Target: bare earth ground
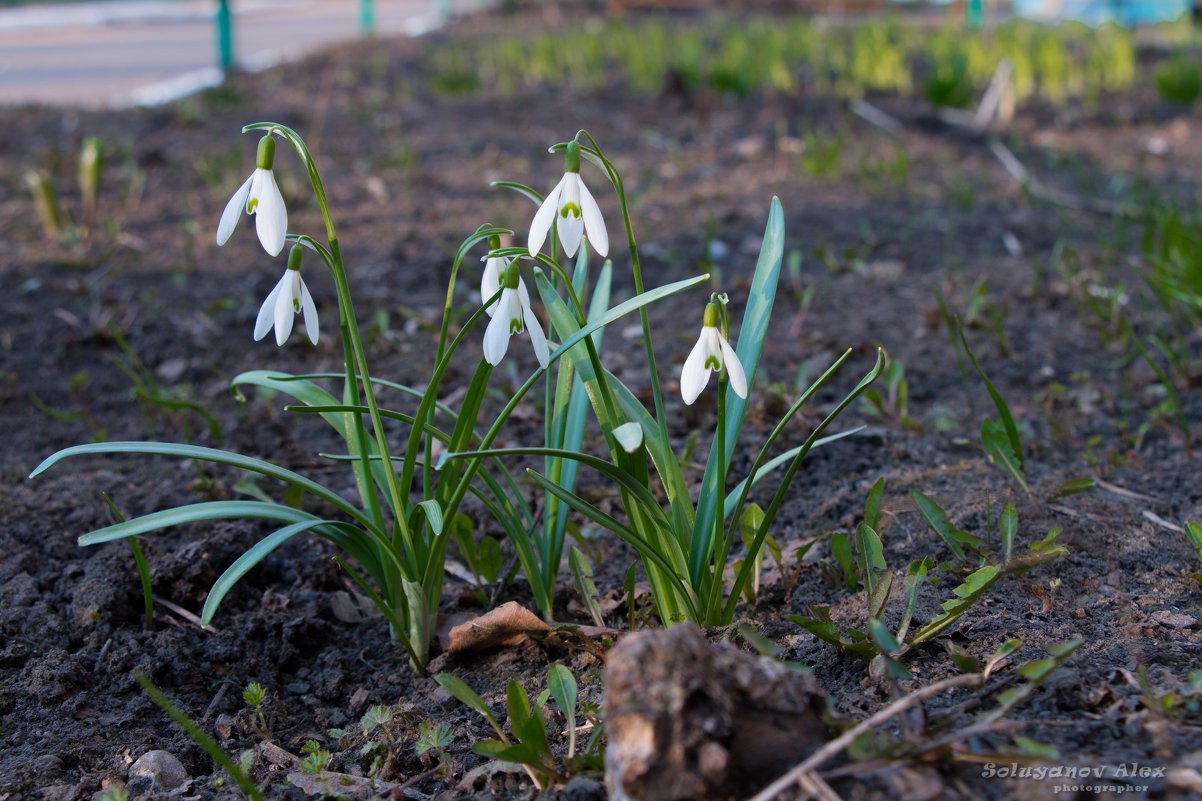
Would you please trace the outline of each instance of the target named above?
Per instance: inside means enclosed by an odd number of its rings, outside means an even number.
[[[524,229],[533,207],[487,182],[503,178],[550,187],[562,168],[544,149],[587,127],[625,173],[649,283],[660,284],[702,270],[710,226],[723,288],[741,308],[772,194],[785,206],[787,250],[803,254],[801,276],[816,298],[803,314],[784,281],[751,415],[752,431],[765,431],[802,362],[815,374],[847,346],[857,349],[842,388],[869,367],[876,344],[906,365],[914,429],[852,413],[843,423],[869,422],[867,432],[814,453],[798,480],[775,536],[783,545],[855,526],[871,483],[886,478],[883,536],[890,566],[947,552],[907,501],[913,487],[937,499],[961,529],[983,532],[987,502],[1017,504],[1021,546],[1058,527],[1071,555],[1029,574],[1005,579],[945,637],[980,658],[1016,637],[1033,659],[1049,644],[1082,637],[1078,653],[1014,718],[1018,735],[1056,746],[1067,764],[1200,766],[1202,730],[1197,712],[1169,718],[1147,710],[1131,674],[1143,665],[1156,694],[1181,690],[1202,653],[1202,591],[1187,575],[1200,569],[1184,536],[1163,525],[1202,518],[1198,462],[1171,421],[1151,414],[1164,397],[1151,369],[1124,361],[1073,300],[1083,288],[1059,272],[1054,254],[1072,250],[1086,279],[1144,296],[1138,256],[1141,226],[1046,206],[1025,197],[981,146],[919,125],[902,132],[909,177],[864,171],[865,159],[893,157],[891,141],[825,97],[758,94],[743,100],[675,92],[632,98],[614,86],[578,95],[530,89],[511,101],[435,94],[422,81],[422,54],[431,42],[383,41],[333,51],[164,108],[116,114],[27,108],[4,111],[0,139],[1,421],[0,546],[0,798],[88,799],[152,747],[174,752],[194,779],[187,797],[228,797],[210,760],[139,691],[131,676],[140,670],[210,732],[223,714],[234,719],[221,742],[232,754],[269,740],[295,754],[306,739],[321,740],[342,772],[366,770],[354,724],[372,703],[396,708],[385,780],[418,779],[394,797],[535,797],[523,774],[464,775],[485,760],[469,752],[488,727],[429,680],[415,678],[378,617],[355,622],[344,601],[352,587],[319,541],[296,541],[245,578],[208,632],[161,606],[155,631],[142,631],[139,580],[124,543],[81,550],[75,537],[110,521],[98,493],[109,492],[127,517],[200,499],[232,497],[240,475],[163,460],[76,459],[31,482],[27,473],[53,450],[96,438],[181,440],[186,423],[196,441],[265,457],[318,477],[341,475],[315,454],[332,446],[319,427],[283,414],[280,399],[233,399],[227,381],[243,369],[339,370],[333,287],[316,269],[306,273],[325,323],[321,345],[252,343],[253,316],[283,267],[265,256],[244,222],[230,245],[218,251],[212,235],[224,201],[252,167],[254,139],[238,134],[241,124],[269,119],[293,126],[319,154],[362,319],[368,321],[373,372],[403,382],[423,382],[454,247],[483,221]],[[1013,128],[1029,165],[1051,184],[1092,191],[1116,175],[1140,179],[1178,199],[1196,198],[1202,170],[1198,119],[1148,99],[1112,98],[1096,111],[1022,108]],[[843,715],[860,718],[889,702],[863,664],[781,618],[821,603],[848,625],[862,620],[864,598],[831,582],[820,541],[793,586],[775,583],[738,617],[784,647],[784,657],[811,665]],[[979,280],[1001,326],[969,329],[970,340],[1024,429],[1032,498],[1015,489],[973,443],[990,403],[974,380],[967,395],[932,290],[963,312]],[[143,538],[157,596],[196,613],[214,579],[264,528],[221,522]],[[464,678],[498,709],[506,683],[515,677],[536,693],[554,660],[573,668],[586,699],[599,703],[603,644],[567,635],[434,665]],[[72,248],[44,241],[22,182],[27,166],[50,168],[73,214],[74,155],[87,135],[100,136],[107,149],[100,231]],[[934,763],[833,783],[848,798],[1050,796],[1050,786],[982,779],[979,765]],[[219,442],[195,416],[168,415],[133,400],[114,328],[162,386],[203,404],[224,429]],[[705,299],[702,292],[651,313],[665,385],[673,387]],[[846,136],[840,177],[817,179],[800,169],[797,142],[810,129]],[[319,232],[319,218],[292,155],[281,147],[277,165],[296,231]],[[433,773],[412,749],[419,721],[451,724],[450,774]],[[615,327],[601,355],[625,381],[640,383],[638,334]],[[941,646],[932,643],[906,659],[919,685],[955,671]],[[596,546],[602,594],[619,588],[627,550],[605,539]],[[269,732],[256,731],[240,697],[250,680],[268,688]],[[1118,489],[1043,501],[1064,479],[1099,476]],[[709,434],[712,407],[678,411],[675,435]],[[517,385],[534,361],[521,345],[493,381]],[[513,444],[538,437],[543,421],[533,409],[502,437]],[[1197,386],[1177,386],[1193,434],[1202,415]],[[562,576],[558,619],[588,622]],[[475,608],[463,585],[448,585],[446,614]],[[281,772],[260,759],[257,778],[291,798]],[[584,168],[615,231],[616,203]],[[615,261],[619,297],[633,292],[623,255]],[[447,387],[466,381],[477,353],[465,354]],[[545,797],[603,797],[595,783]],[[915,116],[913,101],[879,97],[880,105]],[[471,305],[477,274],[470,268],[457,293]],[[926,591],[917,617],[937,614],[936,591]],[[470,22],[439,37],[474,36],[484,22]],[[1170,143],[1165,156],[1146,154],[1152,136]],[[500,599],[530,601],[519,580]],[[1182,794],[1153,779],[1148,797]],[[1021,257],[1002,246],[1006,232],[1022,243]],[[956,581],[939,578],[940,598]]]

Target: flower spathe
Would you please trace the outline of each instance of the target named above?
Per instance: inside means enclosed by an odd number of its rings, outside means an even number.
[[[224,209],[217,229],[216,242],[220,246],[226,243],[235,229],[243,211],[255,216],[258,238],[265,249],[271,256],[278,256],[285,243],[287,228],[287,210],[272,171],[275,145],[273,137],[269,134],[260,141],[256,161],[256,168],[251,175],[233,195]]]
[[[254,339],[259,342],[274,326],[277,345],[282,347],[292,331],[295,315],[303,313],[306,334],[313,345],[317,345],[319,334],[317,308],[299,272],[301,250],[299,245],[295,245],[290,253],[288,266],[282,278],[277,283],[260,308],[254,331]]]
[[[554,221],[559,239],[568,258],[575,256],[584,233],[597,255],[604,257],[608,254],[609,241],[604,219],[594,198],[579,175],[579,144],[572,140],[565,151],[565,173],[559,182],[544,199],[531,224],[528,242],[529,253],[533,256],[540,252]]]
[[[746,398],[748,389],[744,369],[735,351],[717,327],[718,315],[716,304],[711,302],[707,306],[700,336],[686,360],[682,369],[680,380],[681,395],[686,405],[693,404],[708,383],[710,373],[725,371],[732,387],[739,397]]]
[[[505,269],[500,299],[490,309],[493,315],[485,331],[483,347],[485,360],[492,366],[497,366],[505,356],[512,335],[528,331],[535,354],[541,367],[549,365],[549,352],[547,342],[538,320],[532,310],[528,294],[519,276],[517,264],[509,264]],[[495,287],[484,296],[485,301],[497,292]]]

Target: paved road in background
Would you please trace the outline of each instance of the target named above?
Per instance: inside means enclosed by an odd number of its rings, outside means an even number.
[[[219,82],[214,16],[217,0],[126,0],[115,2],[20,7],[0,10],[0,104],[31,102],[92,107],[117,107],[164,101]],[[230,0],[234,16],[234,51],[238,65],[258,70],[335,42],[359,36],[359,0]],[[439,26],[438,0],[375,0],[375,29],[378,34],[420,34]]]

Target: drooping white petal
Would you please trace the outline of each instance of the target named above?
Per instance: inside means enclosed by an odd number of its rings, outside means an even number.
[[[254,331],[254,341],[262,340],[274,324],[276,302],[288,279],[288,275],[284,275],[277,283],[266,298],[259,310]]]
[[[243,211],[250,191],[253,178],[253,173],[231,197],[224,209],[219,222],[216,237],[216,242],[218,246],[224,245],[232,234]]]
[[[528,301],[523,304],[523,318],[526,329],[529,333],[531,341],[535,354],[540,366],[544,368],[549,364],[549,350],[543,330]]]
[[[557,222],[558,235],[566,256],[570,258],[575,256],[579,248],[584,232],[584,224],[582,218],[570,216],[566,218],[561,216]]]
[[[532,221],[528,239],[528,249],[531,256],[536,255],[544,244],[552,224],[555,220],[558,212],[560,195],[568,174],[563,177],[545,198]]]
[[[259,169],[257,169],[251,173],[249,192],[247,194],[245,210],[247,214],[255,214],[261,196],[263,175],[267,171]]]
[[[580,192],[581,184],[578,173],[566,173],[563,180],[563,186],[559,200],[559,210],[556,220],[558,235],[567,257],[574,257],[579,247],[584,230],[584,221],[580,211],[581,194]]]
[[[483,346],[485,360],[491,365],[497,366],[505,356],[508,348],[510,336],[510,323],[512,316],[510,299],[516,300],[514,290],[505,290],[497,306],[497,312],[490,321],[485,332]]]
[[[267,252],[272,256],[278,256],[284,247],[287,228],[287,214],[284,202],[273,174],[270,170],[256,170],[256,173],[261,173],[259,184],[260,193],[256,213],[256,226],[259,239]]]
[[[284,280],[286,283],[277,298],[274,313],[274,322],[277,345],[282,346],[287,341],[292,329],[296,312],[295,304],[298,296],[300,278],[297,270],[287,270]]]
[[[686,405],[693,405],[708,381],[710,370],[704,365],[709,354],[707,335],[704,327],[702,332],[686,360],[682,369],[680,380],[680,386],[682,397]]]
[[[319,327],[317,311],[315,304],[309,291],[302,278],[300,282],[301,303],[306,333],[311,342],[315,347],[318,343],[319,333]]]
[[[499,258],[487,258],[481,281],[481,296],[482,302],[487,302],[500,288],[500,281],[506,265],[504,260]],[[486,307],[486,313],[491,317],[495,315],[497,303]]]
[[[608,256],[609,242],[604,219],[594,198],[581,178],[577,175],[577,181],[579,185],[581,204],[584,224],[589,243],[597,254],[602,257]]]
[[[730,384],[740,398],[747,398],[748,390],[746,375],[739,359],[735,351],[731,346],[726,338],[718,334],[724,364]]]

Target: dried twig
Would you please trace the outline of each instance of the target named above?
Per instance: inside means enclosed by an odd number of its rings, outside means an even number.
[[[188,623],[192,624],[205,634],[216,634],[220,633],[218,629],[210,625],[204,625],[198,616],[184,608],[170,601],[163,599],[156,595],[153,598],[154,603],[161,606],[174,613]]]
[[[850,104],[850,110],[870,124],[880,129],[891,136],[897,136],[904,125],[893,116],[862,99],[857,99]]]
[[[1010,176],[1032,196],[1042,201],[1079,211],[1138,219],[1142,214],[1139,206],[1075,194],[1047,186],[1034,177],[1011,150],[995,136],[989,136],[984,139],[986,146]],[[1004,126],[1009,120],[1010,112],[1009,103],[1013,66],[1005,59],[999,65],[977,108],[971,112],[946,108],[938,109],[937,118],[947,126],[976,138],[985,136],[990,127],[996,122]],[[856,100],[850,106],[850,110],[870,124],[896,137],[904,126],[898,119],[864,100]]]
[[[771,801],[788,788],[802,783],[818,767],[844,750],[859,736],[904,712],[922,701],[959,687],[981,686],[985,680],[983,675],[976,673],[951,677],[919,689],[894,702],[845,732],[816,751],[751,799],[751,801]]]
[[[1142,216],[1139,208],[1131,204],[1114,202],[1099,198],[1080,196],[1044,185],[1033,176],[1006,145],[996,138],[988,138],[987,147],[1012,177],[1029,193],[1035,198],[1071,209],[1108,215],[1135,218]]]

